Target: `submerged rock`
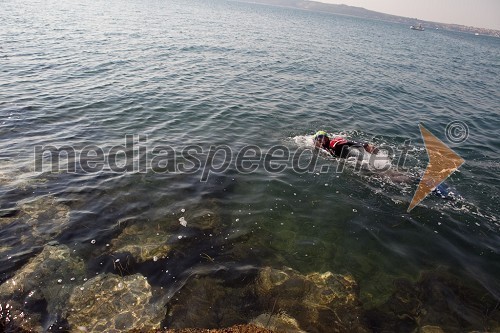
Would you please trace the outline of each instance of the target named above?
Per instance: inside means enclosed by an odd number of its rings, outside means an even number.
[[[80,288],[76,288],[70,297],[69,304],[71,309],[67,319],[73,330],[79,330],[87,332],[120,331],[127,331],[133,329],[144,331],[158,328],[165,314],[165,308],[161,305],[151,304],[152,292],[151,287],[144,276],[137,274],[123,277],[112,274],[104,274],[96,277],[84,283]]]
[[[176,329],[192,327],[207,328],[213,328],[226,327],[237,324],[245,323],[249,321],[253,314],[252,310],[247,307],[256,301],[255,300],[249,289],[244,285],[235,287],[225,286],[223,280],[204,276],[206,277],[195,277],[189,280],[187,284],[176,294],[174,300],[168,304],[167,327]]]
[[[41,313],[46,311],[49,315],[48,320],[49,324],[60,318],[65,316],[69,296],[75,286],[82,278],[84,270],[84,265],[82,260],[71,255],[70,250],[67,246],[61,245],[53,246],[47,245],[41,252],[16,272],[14,276],[0,285],[0,304],[9,304],[12,309],[11,315],[19,317],[19,322],[13,324],[26,329],[42,330]]]
[[[118,253],[122,253],[126,252],[131,254],[134,259],[139,263],[147,261],[166,257],[171,250],[171,246],[167,244],[168,238],[171,236],[162,231],[159,231],[150,225],[148,224],[132,224],[132,225],[125,227],[120,235],[111,242],[112,246],[111,251]]]
[[[366,311],[366,320],[374,327],[381,331],[436,332],[466,332],[474,330],[496,332],[500,321],[500,311],[498,307],[498,300],[492,298],[472,282],[466,285],[454,275],[442,270],[422,272],[417,282],[404,279],[399,279],[394,281],[395,290],[388,300],[383,305]]]
[[[0,246],[0,256],[3,256],[3,254],[8,252],[11,248],[7,246]]]
[[[26,161],[26,163],[22,163],[18,160],[1,159],[0,164],[0,185],[13,189],[17,189],[21,191],[32,191],[42,186],[47,183],[47,179],[41,177],[45,176],[34,172],[32,162]]]
[[[298,323],[295,319],[290,317],[285,313],[279,313],[276,315],[266,314],[262,314],[257,317],[250,322],[255,325],[263,328],[267,328],[273,331],[279,332],[296,333],[305,333],[305,331],[301,330]]]
[[[444,331],[438,326],[431,326],[427,325],[429,326],[424,326],[420,328],[419,333],[444,333]]]
[[[230,327],[218,329],[209,329],[193,328],[177,329],[155,330],[149,333],[273,333],[273,331],[253,325],[235,325]],[[134,330],[128,333],[145,333],[142,331]]]
[[[217,206],[210,200],[203,205],[195,206],[181,212],[181,214],[169,215],[155,223],[151,223],[148,221],[137,221],[125,226],[119,235],[111,241],[111,252],[116,253],[130,253],[137,263],[142,263],[152,260],[157,260],[165,258],[170,254],[180,239],[183,239],[186,235],[199,235],[204,232],[208,232],[216,234],[216,230],[221,227],[221,219],[217,212]]]
[[[192,327],[215,328],[250,322],[256,325],[277,331],[292,332],[367,332],[360,319],[362,311],[358,298],[358,287],[352,277],[329,273],[314,273],[307,275],[302,275],[298,272],[288,268],[281,270],[266,267],[255,273],[248,272],[238,277],[228,278],[230,271],[217,271],[217,278],[209,276],[196,276],[190,279],[168,304],[166,327],[177,329]]]
[[[328,272],[322,274],[318,273],[313,273],[305,276],[289,268],[279,270],[268,267],[260,271],[256,285],[256,293],[263,307],[271,313],[285,313],[297,321],[301,329],[310,332],[367,332],[361,321],[362,312],[361,305],[358,299],[358,286],[352,277]]]
[[[217,212],[218,210],[216,205],[213,204],[208,207],[197,207],[188,211],[185,215],[186,215],[185,219],[189,221],[189,226],[201,230],[215,230],[221,227],[222,222],[220,216]]]
[[[6,252],[19,245],[28,245],[33,246],[42,245],[52,240],[63,232],[69,226],[70,218],[70,211],[69,207],[59,202],[53,197],[42,197],[35,200],[23,203],[14,209],[12,209],[12,213],[6,214],[6,216],[0,218],[0,225],[3,230],[10,231],[14,234],[19,235],[10,241],[8,245],[3,244],[1,251]]]

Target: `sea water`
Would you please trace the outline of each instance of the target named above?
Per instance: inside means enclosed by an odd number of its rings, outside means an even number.
[[[382,306],[395,291],[401,278],[418,283],[421,272],[443,270],[493,300],[500,299],[499,179],[500,39],[445,31],[416,32],[402,25],[285,8],[228,1],[84,1],[22,2],[9,0],[2,3],[0,41],[0,182],[2,218],[0,224],[0,283],[8,280],[48,244],[67,245],[85,264],[84,276],[114,272],[124,275],[141,272],[164,300],[174,297],[195,273],[203,275],[225,268],[229,274],[264,267],[289,267],[303,274],[328,271],[353,275],[360,287],[359,296],[366,310]],[[418,124],[424,125],[466,161],[446,182],[460,194],[460,200],[450,202],[431,195],[408,214],[407,209],[428,161]],[[400,180],[378,171],[323,154],[315,155],[311,137],[318,129],[359,142],[370,142],[384,149],[376,163],[379,168],[390,167],[404,176]],[[47,147],[70,147],[70,162],[92,149],[92,153],[78,162],[90,161],[99,147],[106,155],[114,145],[118,162],[103,158],[101,167],[68,169],[66,155],[61,156],[61,169],[52,170],[47,155],[36,154]],[[127,269],[116,254],[156,243],[155,236],[168,245],[170,253],[157,246],[154,253],[143,249]],[[246,146],[259,157],[254,170],[237,158]],[[453,139],[446,126],[457,120],[467,134]],[[451,297],[447,301],[481,313],[481,306]],[[288,164],[281,170],[276,161],[265,161],[268,155],[285,157]],[[132,169],[122,166],[127,151],[134,152]],[[293,167],[292,158],[300,155],[301,170]],[[163,148],[166,157],[162,162],[154,159]],[[454,314],[470,321],[465,311]],[[54,317],[41,315],[46,324]]]

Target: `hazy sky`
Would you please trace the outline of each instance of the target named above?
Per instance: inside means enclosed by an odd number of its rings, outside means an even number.
[[[453,23],[500,30],[500,0],[315,0],[322,2],[351,5],[386,13],[408,17],[415,17],[420,19],[445,23]]]

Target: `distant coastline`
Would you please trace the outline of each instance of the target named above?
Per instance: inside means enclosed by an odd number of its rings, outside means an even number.
[[[275,6],[295,8],[306,10],[344,15],[402,24],[409,26],[420,23],[428,30],[436,29],[452,31],[496,37],[500,37],[500,30],[474,27],[456,24],[451,24],[422,20],[415,18],[404,17],[368,10],[364,8],[345,5],[329,4],[315,1],[299,0],[236,0],[242,2],[265,4]]]

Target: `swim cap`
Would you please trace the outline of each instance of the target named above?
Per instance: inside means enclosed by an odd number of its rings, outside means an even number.
[[[316,138],[321,135],[326,136],[328,136],[326,132],[324,131],[319,131],[313,136]]]

